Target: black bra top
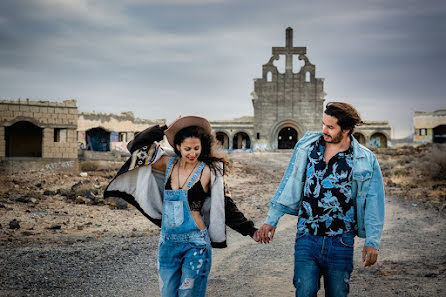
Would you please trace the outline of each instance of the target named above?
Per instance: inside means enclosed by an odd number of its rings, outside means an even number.
[[[201,171],[200,179],[187,191],[188,195],[188,203],[191,211],[201,211],[201,209],[203,205],[205,199],[208,195],[204,190],[201,181],[201,177],[202,173]],[[165,186],[166,191],[167,190],[172,190],[171,179],[171,175],[170,175]]]

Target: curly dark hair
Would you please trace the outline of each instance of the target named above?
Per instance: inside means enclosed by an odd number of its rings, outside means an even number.
[[[227,169],[229,169],[229,161],[225,158],[217,155],[216,148],[216,140],[214,135],[206,133],[205,130],[200,127],[196,126],[190,126],[182,129],[175,135],[174,142],[174,150],[177,156],[181,157],[181,152],[177,149],[177,145],[181,145],[181,144],[186,138],[193,137],[199,138],[201,142],[201,152],[198,158],[199,161],[205,162],[214,173],[218,172],[222,175],[226,173]],[[223,169],[223,173],[220,168],[215,165],[219,162],[222,162],[224,166],[224,171]]]

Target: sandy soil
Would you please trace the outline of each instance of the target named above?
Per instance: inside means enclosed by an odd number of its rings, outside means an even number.
[[[36,171],[0,177],[1,187],[0,194],[0,296],[157,296],[157,278],[155,269],[157,237],[160,231],[133,208],[119,209],[120,205],[113,200],[102,200],[102,191],[121,163],[102,163],[92,167],[85,178],[74,172],[59,173],[47,170]],[[444,206],[445,202],[444,180],[434,178],[425,183],[415,183],[415,187],[407,188],[407,180],[413,180],[420,177],[406,176],[395,170],[394,163],[407,157],[407,151],[401,153],[396,150],[378,151],[388,192],[385,230],[378,264],[367,269],[361,267],[360,255],[362,240],[356,242],[355,270],[351,280],[351,296],[445,296],[446,254],[444,247],[446,243]],[[213,250],[213,267],[209,281],[209,296],[294,296],[291,280],[293,268],[293,248],[296,218],[286,215],[280,222],[276,238],[271,245],[255,244],[251,239],[229,231],[229,249]],[[228,179],[233,197],[240,209],[258,225],[262,223],[268,209],[268,203],[278,185],[290,157],[290,152],[276,153],[230,153],[233,167]]]

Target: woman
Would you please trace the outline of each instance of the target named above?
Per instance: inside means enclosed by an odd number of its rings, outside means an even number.
[[[128,144],[128,148],[132,155],[106,189],[104,197],[116,196],[121,197],[134,205],[147,217],[161,228],[158,259],[160,288],[162,296],[205,296],[207,281],[211,265],[211,245],[215,247],[226,247],[226,224],[243,235],[250,235],[257,242],[258,237],[253,223],[245,218],[232,201],[223,181],[224,167],[228,162],[224,159],[216,156],[212,147],[216,139],[212,136],[210,123],[204,118],[190,116],[177,119],[168,127],[154,126],[138,134],[133,141]],[[175,154],[169,153],[168,149],[161,147],[157,142],[163,139],[164,133]]]

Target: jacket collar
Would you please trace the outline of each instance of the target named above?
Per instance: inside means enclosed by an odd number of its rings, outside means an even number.
[[[361,150],[362,145],[357,141],[353,135],[351,135],[353,151],[353,156],[356,158],[365,158],[366,156],[363,150],[362,148]]]

